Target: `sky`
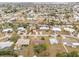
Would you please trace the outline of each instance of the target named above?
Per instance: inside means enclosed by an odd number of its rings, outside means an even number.
[[[61,2],[59,3],[66,2],[79,2],[79,0],[0,0],[0,2]]]

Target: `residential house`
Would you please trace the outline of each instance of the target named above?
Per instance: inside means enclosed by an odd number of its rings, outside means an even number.
[[[57,39],[53,38],[50,38],[49,40],[50,44],[58,44],[58,43]]]
[[[7,48],[11,47],[14,43],[14,42],[7,41],[5,42],[0,42],[0,49]]]
[[[15,45],[15,46],[14,50],[21,49],[23,45],[29,45],[30,41],[29,39],[21,38],[19,39],[18,39]]]

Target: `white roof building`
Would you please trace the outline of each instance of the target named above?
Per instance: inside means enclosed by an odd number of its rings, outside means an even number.
[[[50,43],[51,44],[57,44],[58,42],[55,38],[51,38],[49,39]]]
[[[75,42],[77,43],[71,43],[75,46],[79,46],[79,43]]]
[[[3,32],[8,32],[8,31],[12,32],[14,30],[11,28],[6,28],[8,29],[3,29],[2,33]]]
[[[40,25],[40,30],[48,30],[49,29],[48,25]]]
[[[62,43],[67,46],[73,47],[72,43],[64,42]]]
[[[24,27],[20,27],[16,30],[21,31],[25,31],[25,28]]]
[[[48,30],[50,28],[48,27],[40,27],[40,30]]]
[[[65,28],[63,29],[70,32],[74,32],[75,30],[71,28]]]
[[[5,42],[0,42],[0,49],[6,48],[12,46],[13,42],[7,41]]]
[[[79,43],[77,42],[70,43],[66,42],[63,42],[64,45],[69,46],[76,48],[76,46],[79,46]]]
[[[54,27],[50,30],[57,31],[61,31],[61,29],[56,27]]]

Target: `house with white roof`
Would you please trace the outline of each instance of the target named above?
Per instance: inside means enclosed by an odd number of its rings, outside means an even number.
[[[30,41],[29,39],[19,38],[21,39],[18,39],[17,43],[16,41],[16,45],[14,49],[15,50],[19,49],[24,45],[29,45]]]
[[[55,32],[60,32],[61,30],[61,28],[56,27],[52,27],[51,30]]]
[[[18,27],[17,30],[20,31],[25,31],[25,28],[23,27]]]
[[[5,28],[7,29],[3,29],[2,32],[4,33],[13,32],[13,29],[11,28]]]
[[[50,38],[49,40],[50,44],[57,44],[59,42],[54,38]]]
[[[78,46],[79,46],[79,43],[77,41],[76,43],[72,43],[73,45]]]
[[[63,41],[64,45],[69,46],[75,48],[78,46],[79,46],[79,43],[77,42],[70,43],[64,42]]]
[[[77,48],[75,47],[79,46],[79,43],[78,42],[74,42],[73,44],[72,42],[72,47]]]
[[[76,29],[68,28],[64,28],[65,31],[74,32],[75,30]]]
[[[48,30],[50,28],[46,25],[41,25],[39,29],[42,30]]]
[[[79,47],[79,42],[76,41],[78,40],[73,39],[75,40],[69,40],[71,39],[67,40],[69,38],[67,38],[63,40],[63,43],[64,45],[76,48],[78,45]]]
[[[72,43],[68,42],[63,42],[64,45],[71,47],[73,47]]]
[[[18,28],[17,29],[18,32],[16,33],[22,36],[26,36],[25,28],[23,27],[20,27]]]
[[[0,42],[0,49],[7,48],[11,47],[14,43],[14,42],[7,41],[5,42]]]
[[[40,27],[40,30],[48,30],[50,28],[48,27]]]

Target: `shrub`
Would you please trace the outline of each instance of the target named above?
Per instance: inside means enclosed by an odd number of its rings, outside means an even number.
[[[34,47],[34,51],[39,54],[41,52],[47,49],[47,45],[45,44],[38,44],[40,45],[35,45]]]
[[[77,51],[73,51],[69,53],[64,52],[62,53],[57,53],[56,56],[59,57],[79,57],[79,55]]]

